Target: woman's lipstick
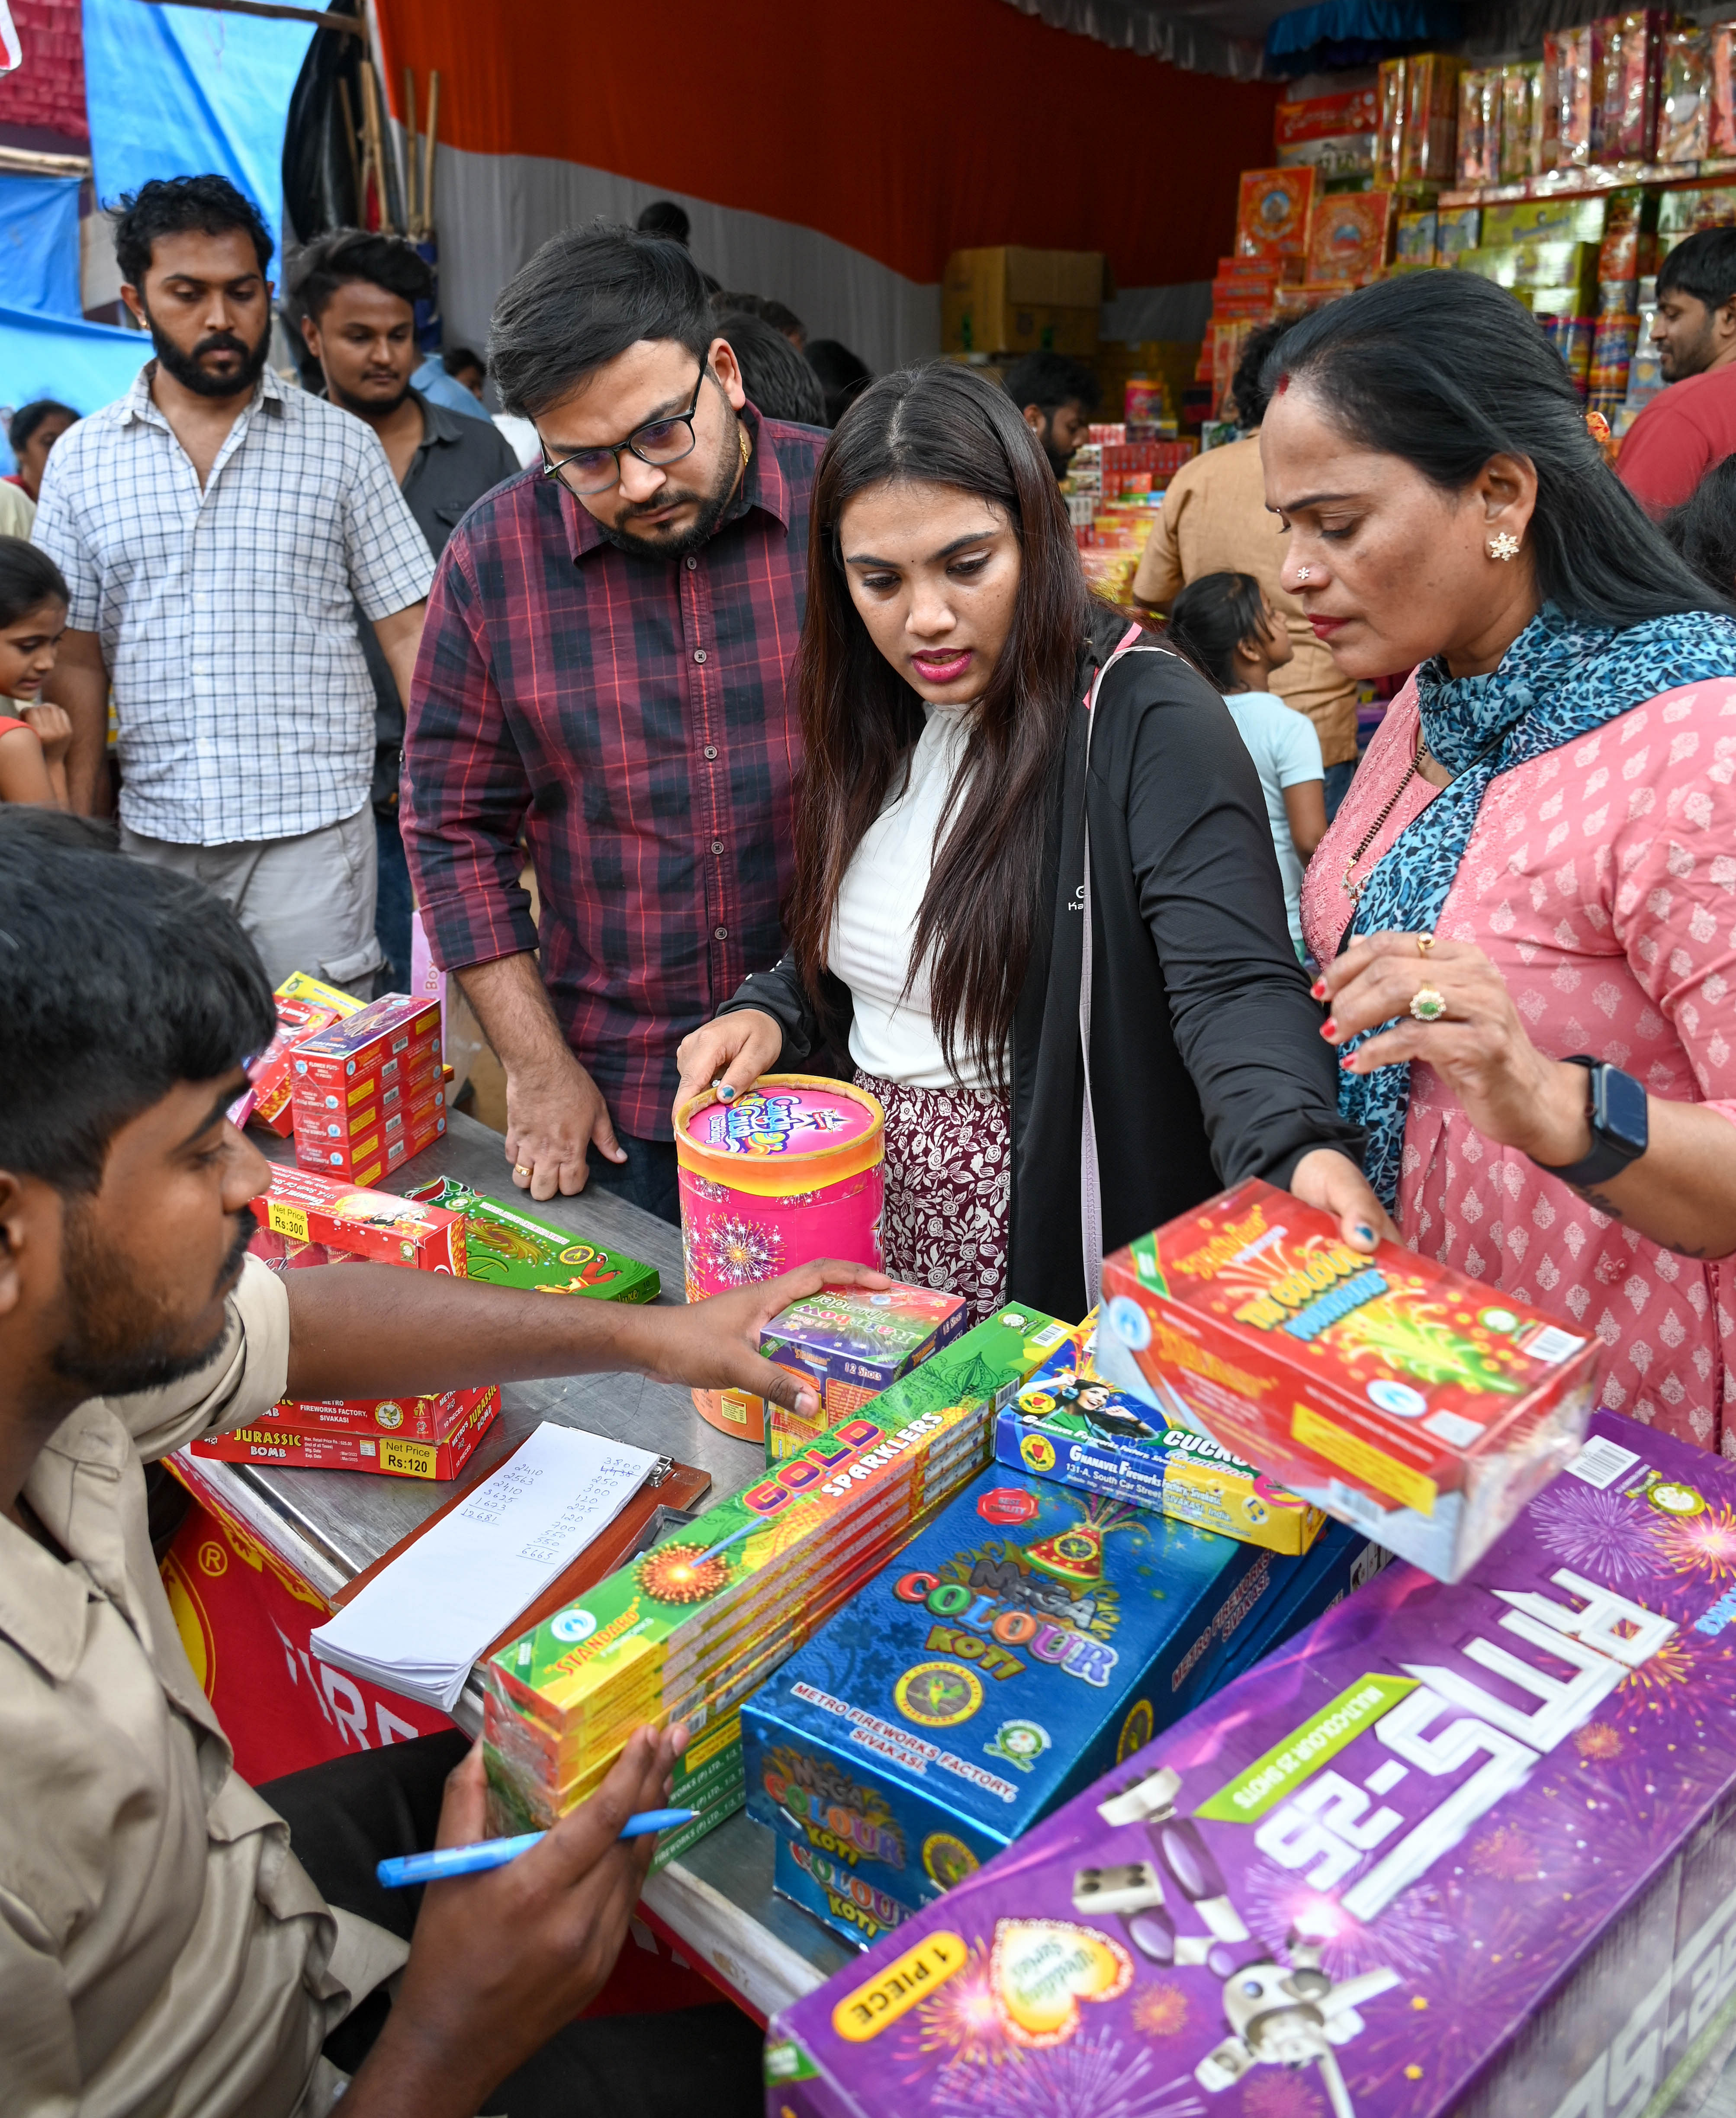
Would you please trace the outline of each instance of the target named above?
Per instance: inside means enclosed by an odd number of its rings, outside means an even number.
[[[1310,615],[1308,622],[1317,639],[1326,640],[1348,622],[1348,619],[1313,615]]]
[[[965,675],[970,664],[973,650],[967,649],[948,654],[915,654],[911,658],[912,664],[919,675],[927,682],[938,686],[944,686],[956,682]]]

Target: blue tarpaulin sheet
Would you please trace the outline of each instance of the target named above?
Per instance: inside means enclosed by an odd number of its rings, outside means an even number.
[[[76,317],[80,315],[78,178],[0,175],[0,303],[44,314]]]
[[[0,404],[9,409],[40,397],[53,397],[85,414],[124,395],[151,350],[149,339],[141,334],[77,320],[52,318],[0,303]],[[13,468],[10,453],[0,438],[0,472]]]
[[[312,25],[171,5],[142,5],[140,0],[83,0],[83,29],[86,91],[97,195],[104,204],[150,178],[215,171],[227,176],[256,203],[281,248],[283,212],[281,161],[286,117],[293,89],[313,31]]]

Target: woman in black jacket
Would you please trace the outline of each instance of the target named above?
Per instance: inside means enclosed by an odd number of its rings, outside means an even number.
[[[1234,1182],[1259,1175],[1335,1212],[1359,1248],[1391,1230],[1356,1161],[1360,1138],[1337,1114],[1336,1064],[1288,937],[1282,892],[1257,774],[1222,701],[1192,666],[1091,602],[1053,473],[1005,393],[961,367],[942,363],[882,378],[842,419],[817,474],[799,689],[805,748],[788,954],[681,1046],[681,1100],[715,1080],[737,1091],[765,1072],[799,1067],[828,1038],[887,1107],[886,1267],[898,1278],[965,1293],[979,1315],[1007,1296],[1073,1320],[1096,1298],[1099,1256]]]

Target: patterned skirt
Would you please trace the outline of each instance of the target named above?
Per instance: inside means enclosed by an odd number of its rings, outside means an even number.
[[[901,1283],[956,1293],[969,1301],[972,1323],[988,1316],[1005,1301],[1012,1156],[1009,1113],[1006,1102],[991,1092],[935,1090],[896,1084],[858,1070],[854,1080],[881,1102],[886,1112],[885,1201],[882,1237],[886,1270]]]

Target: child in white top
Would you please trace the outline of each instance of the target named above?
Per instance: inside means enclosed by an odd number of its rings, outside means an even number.
[[[1201,577],[1183,588],[1173,604],[1168,637],[1192,659],[1220,691],[1259,773],[1283,884],[1289,932],[1299,959],[1304,953],[1299,916],[1299,893],[1303,868],[1326,829],[1323,765],[1318,738],[1311,720],[1266,688],[1271,672],[1290,661],[1294,650],[1285,623],[1268,606],[1257,580],[1250,575],[1224,571]]]

